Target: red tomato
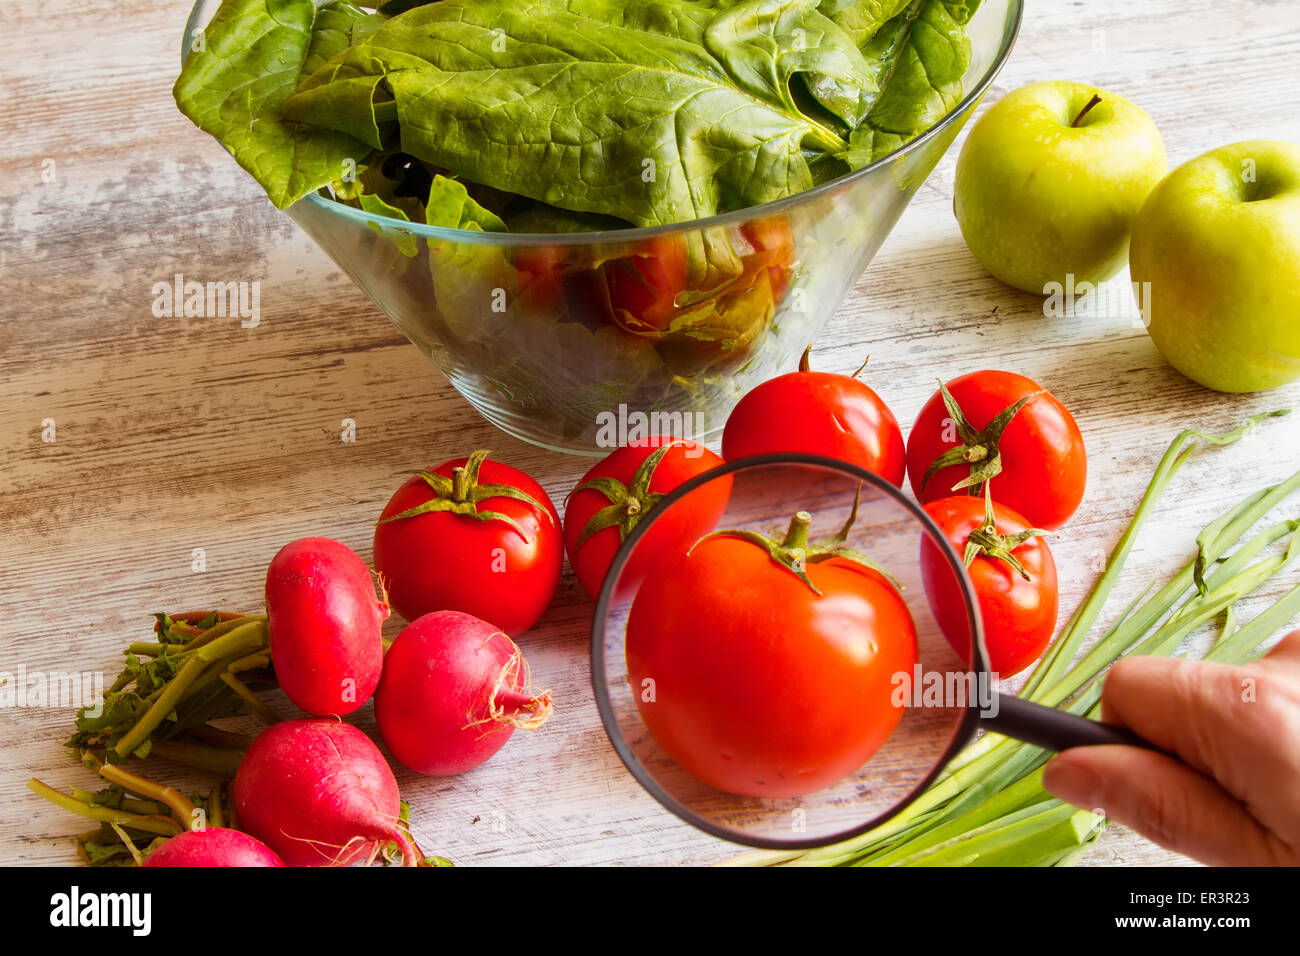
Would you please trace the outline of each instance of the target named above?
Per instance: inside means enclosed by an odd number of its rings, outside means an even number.
[[[680,234],[656,236],[644,242],[632,256],[608,261],[603,268],[614,315],[633,332],[662,331],[667,329],[677,311],[677,296],[686,289],[688,274],[687,250],[685,241]]]
[[[525,247],[516,250],[513,256],[520,298],[528,309],[543,312],[558,312],[564,303],[564,275],[569,257],[567,247],[555,245]]]
[[[918,658],[915,627],[903,598],[881,574],[839,556],[805,566],[810,585],[753,540],[721,534],[701,539],[688,554],[676,554],[646,578],[634,600],[627,625],[626,658],[641,717],[659,745],[683,769],[710,786],[730,793],[776,798],[806,795],[830,786],[863,766],[891,734],[904,713],[892,700],[893,674],[911,672]]]
[[[777,377],[757,386],[742,398],[727,420],[722,441],[723,457],[729,460],[773,452],[793,452],[823,455],[854,463],[900,487],[904,477],[906,454],[903,437],[894,414],[873,390],[853,376],[809,371],[807,350],[800,364],[800,370]]]
[[[965,569],[976,593],[991,672],[1004,678],[1021,672],[1043,654],[1055,631],[1058,612],[1058,587],[1055,563],[1047,542],[1038,534],[1018,543],[1016,537],[1032,530],[1027,521],[1010,508],[993,503],[993,538],[983,539],[991,544],[999,536],[1009,538],[1007,551],[1023,569],[1024,576],[1010,562],[988,552],[998,550],[996,545],[982,549]],[[957,580],[937,547],[928,538],[923,541],[921,557],[923,581],[928,601],[938,623],[953,648],[970,664],[970,637]],[[958,555],[964,555],[972,534],[988,529],[984,500],[968,496],[951,496],[924,505]]]
[[[741,233],[755,250],[753,255],[744,258],[747,270],[755,263],[766,266],[769,272],[774,301],[780,303],[789,285],[795,253],[793,233],[788,220],[784,217],[772,217],[746,223],[741,226]]]
[[[722,458],[695,442],[655,436],[620,447],[586,473],[566,502],[564,521],[565,548],[580,584],[592,597],[596,597],[620,544],[661,497],[691,478],[723,463]],[[730,477],[709,482],[677,503],[671,513],[662,515],[638,545],[622,575],[628,590],[620,592],[625,598],[647,572],[674,551],[683,551],[702,535],[714,529],[726,506],[731,486]]]
[[[413,477],[398,489],[382,512],[374,535],[374,561],[394,609],[409,621],[436,610],[459,610],[491,623],[513,637],[529,629],[545,611],[556,591],[564,555],[560,519],[544,489],[520,470],[486,459],[488,452],[478,451],[468,458],[454,459]]]
[[[1086,486],[1087,464],[1083,440],[1073,416],[1055,397],[1029,378],[1003,371],[979,371],[957,377],[945,386],[962,413],[956,416],[945,406],[942,391],[935,393],[921,410],[907,442],[907,468],[912,490],[923,503],[962,493],[953,486],[991,464],[1000,453],[1000,469],[990,481],[993,500],[1012,508],[1038,527],[1056,529],[1063,525],[1079,506]],[[1028,399],[999,433],[996,418],[1023,399]],[[945,453],[956,463],[944,465],[925,481],[926,470]],[[978,482],[970,490],[977,495],[982,488]],[[963,438],[964,425],[970,426]]]

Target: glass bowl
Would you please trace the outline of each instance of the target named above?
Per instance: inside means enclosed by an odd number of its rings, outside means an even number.
[[[967,26],[973,52],[960,104],[925,134],[867,167],[786,199],[686,224],[585,233],[535,235],[470,232],[394,221],[312,194],[285,211],[433,363],[487,420],[517,438],[556,451],[602,455],[638,430],[706,441],[720,432],[732,407],[751,387],[795,367],[801,351],[816,338],[871,260],[917,189],[951,145],[1010,54],[1023,12],[1023,0],[986,0]],[[610,307],[607,275],[657,250],[721,243],[733,249],[741,278],[702,291],[683,294],[673,315],[648,326]],[[215,14],[221,0],[197,0],[181,46]]]

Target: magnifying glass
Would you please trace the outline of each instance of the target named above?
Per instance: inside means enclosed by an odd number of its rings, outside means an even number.
[[[677,817],[721,839],[760,848],[805,849],[845,840],[878,826],[914,801],[981,728],[1054,750],[1101,743],[1149,746],[1127,731],[999,692],[991,675],[974,593],[960,559],[927,513],[884,479],[846,462],[814,455],[777,454],[732,461],[684,483],[657,503],[622,543],[598,597],[592,632],[592,673],[596,700],[606,732],[624,764],[648,792]]]

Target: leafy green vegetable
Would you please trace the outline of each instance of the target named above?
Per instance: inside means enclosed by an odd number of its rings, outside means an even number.
[[[909,0],[821,0],[819,10],[834,22],[861,48],[884,24],[902,10]]]
[[[179,107],[196,125],[215,136],[230,151],[238,163],[257,179],[277,207],[284,208],[302,196],[339,178],[346,162],[362,160],[371,150],[353,137],[332,129],[306,126],[284,118],[280,108],[295,86],[310,49],[319,42],[322,52],[331,45],[329,34],[339,27],[332,14],[321,26],[322,35],[317,36],[317,8],[313,0],[226,0],[203,32],[203,46],[189,53],[172,93]]]
[[[182,70],[173,92],[183,113],[222,142],[280,208],[327,185],[339,201],[391,218],[420,222],[434,173],[460,183],[488,221],[470,207],[466,223],[497,231],[523,203],[640,226],[688,221],[789,196],[879,158],[932,125],[958,102],[971,53],[965,27],[979,0],[458,0],[225,0]],[[691,273],[707,278],[726,273],[710,243],[695,242]],[[390,166],[398,148],[421,174],[410,181]],[[459,220],[461,199],[449,193],[435,221]]]
[[[246,701],[222,679],[222,673],[238,662],[247,670],[270,663],[257,660],[257,652],[268,649],[264,616],[236,616],[226,621],[213,613],[193,623],[179,622],[164,614],[155,615],[157,643],[131,644],[126,656],[126,664],[105,695],[101,707],[82,707],[75,719],[76,731],[65,744],[76,751],[104,751],[103,758],[110,763],[147,755],[153,743],[216,719],[246,713]]]
[[[428,225],[474,231],[506,232],[505,223],[496,215],[485,208],[472,198],[464,184],[438,174],[434,178],[426,206],[426,221]]]
[[[785,103],[764,101],[741,87],[704,46],[702,35],[676,37],[658,33],[650,44],[646,32],[614,22],[628,17],[609,13],[610,0],[444,0],[398,16],[308,78],[284,105],[287,117],[325,123],[357,135],[372,132],[379,79],[392,92],[404,151],[478,182],[564,208],[613,215],[641,226],[704,218],[722,210],[724,196],[744,205],[760,204],[808,188],[813,182],[802,150],[805,142],[839,150],[839,136]],[[639,20],[693,9],[674,0],[636,4]],[[696,29],[699,17],[680,16],[683,33]]]
[[[963,94],[962,80],[971,60],[970,41],[962,24],[973,12],[976,2],[956,3],[945,0],[914,0],[905,10],[893,18],[870,40],[863,53],[877,68],[881,93],[865,120],[852,134],[845,157],[853,168],[860,168],[892,152],[936,123],[959,103]]]
[[[375,231],[392,239],[400,251],[409,258],[415,257],[419,250],[419,242],[416,236],[408,230],[393,226],[381,225],[370,221],[369,226]],[[391,204],[379,196],[371,193],[362,193],[358,198],[359,208],[376,215],[402,221],[410,221],[405,211]]]
[[[352,4],[336,0],[321,7],[317,14],[306,59],[299,74],[309,74],[323,66],[326,61],[345,50],[386,21],[389,17],[376,13],[370,13]]]
[[[857,43],[862,48],[879,29],[906,6],[909,0],[823,0],[817,7]]]
[[[703,35],[706,48],[721,62],[738,85],[757,96],[778,103],[791,113],[803,112],[797,104],[791,82],[802,77],[814,99],[849,128],[856,127],[866,115],[877,92],[871,68],[852,39],[831,20],[818,11],[818,0],[747,0],[721,12],[710,21]]]

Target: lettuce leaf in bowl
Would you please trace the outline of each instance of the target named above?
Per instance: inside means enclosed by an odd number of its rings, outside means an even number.
[[[658,225],[707,217],[721,211],[723,195],[752,206],[808,189],[813,182],[802,150],[806,143],[842,149],[842,137],[783,102],[762,99],[742,88],[693,32],[702,18],[686,15],[693,7],[678,0],[654,0],[637,6],[637,25],[655,13],[676,14],[681,37],[627,26],[615,0],[443,0],[397,16],[307,78],[285,104],[285,116],[359,134],[366,130],[379,96],[392,95],[403,150],[475,182],[576,211],[609,214],[637,225]],[[378,148],[382,131],[367,142]]]
[[[963,78],[971,59],[971,45],[964,26],[977,5],[976,0],[915,0],[886,24],[868,42],[864,54],[879,72],[881,93],[863,123],[850,135],[850,145],[844,156],[852,168],[858,169],[887,155],[931,127],[958,105],[964,93]]]
[[[339,27],[349,16],[331,4],[321,8],[312,0],[226,0],[190,51],[172,91],[179,108],[195,124],[217,138],[243,168],[255,177],[278,208],[286,207],[304,195],[340,178],[349,163],[354,166],[371,153],[371,147],[340,131],[297,123],[282,114],[281,107],[296,85],[313,47],[322,52],[338,42]]]
[[[936,123],[959,102],[971,54],[965,27],[980,0],[366,0],[225,0],[185,62],[173,91],[180,110],[224,145],[281,209],[323,187],[338,201],[419,222],[429,181],[399,197],[355,186],[355,171],[398,152],[463,184],[501,219],[527,202],[638,227],[690,221],[787,197],[881,158]],[[709,279],[719,272],[708,249],[692,249],[692,272]]]

